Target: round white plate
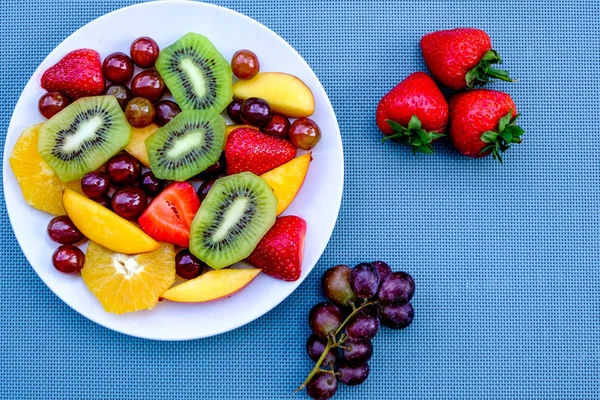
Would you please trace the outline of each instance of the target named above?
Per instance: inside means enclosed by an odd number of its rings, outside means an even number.
[[[110,329],[137,337],[161,340],[183,340],[207,337],[231,330],[253,321],[273,308],[293,292],[312,270],[328,243],[338,215],[343,187],[343,152],[339,129],[332,106],[319,80],[299,54],[279,36],[261,24],[241,14],[218,6],[201,3],[181,1],[172,1],[140,4],[121,9],[101,17],[79,29],[54,49],[38,68],[26,86],[15,108],[6,138],[3,175],[6,206],[15,235],[29,262],[40,277],[52,291],[72,308],[89,319]],[[8,158],[17,139],[25,128],[43,120],[37,109],[37,101],[44,92],[39,83],[42,73],[70,51],[80,48],[93,48],[104,57],[117,50],[127,53],[132,40],[141,36],[151,36],[163,49],[188,32],[205,34],[228,60],[237,49],[249,48],[259,56],[262,71],[280,71],[296,75],[310,87],[315,97],[316,111],[312,117],[321,127],[322,139],[313,152],[313,159],[304,186],[285,214],[302,216],[307,223],[304,259],[301,278],[295,282],[283,282],[262,274],[242,291],[229,298],[208,303],[182,304],[162,301],[152,310],[118,316],[105,312],[98,301],[87,289],[79,275],[71,276],[60,273],[53,268],[50,257],[57,245],[48,239],[45,230],[51,216],[27,206],[8,162]]]

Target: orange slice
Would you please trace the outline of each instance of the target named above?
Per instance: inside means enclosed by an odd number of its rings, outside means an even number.
[[[20,136],[15,145],[9,158],[9,163],[18,182],[25,200],[29,205],[39,210],[43,211],[56,215],[64,215],[65,211],[62,200],[62,192],[66,187],[81,193],[80,180],[72,181],[66,183],[60,180],[49,165],[40,157],[37,151],[37,146],[39,133],[39,129],[42,124],[37,124],[26,129]]]
[[[174,246],[169,244],[163,244],[154,252],[135,255],[127,255],[113,252],[91,241],[86,252],[85,263],[81,273],[84,281],[88,288],[98,299],[106,311],[111,313],[120,314],[153,308],[157,304],[159,297],[175,282],[175,257]]]

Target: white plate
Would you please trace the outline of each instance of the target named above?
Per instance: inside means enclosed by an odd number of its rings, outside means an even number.
[[[193,2],[178,2],[145,3],[121,9],[101,17],[79,29],[53,50],[38,68],[26,86],[15,108],[6,138],[3,175],[6,206],[15,235],[29,262],[40,277],[52,291],[72,308],[89,319],[110,329],[137,337],[161,340],[183,340],[207,337],[231,330],[253,321],[273,308],[293,292],[312,270],[328,243],[338,215],[343,187],[343,153],[339,129],[333,109],[323,87],[309,66],[291,46],[276,34],[261,24],[241,14],[218,6]],[[305,219],[308,225],[302,274],[298,281],[290,283],[277,280],[262,274],[242,291],[230,298],[202,304],[184,304],[161,302],[152,310],[118,316],[105,312],[94,296],[88,291],[79,275],[73,276],[63,274],[53,269],[51,255],[57,245],[48,239],[45,230],[51,216],[26,205],[7,160],[18,137],[25,128],[43,120],[37,110],[37,101],[44,92],[39,85],[41,74],[70,51],[79,48],[92,48],[100,52],[102,58],[115,51],[128,52],[131,41],[140,36],[149,36],[155,39],[162,49],[189,31],[201,33],[209,37],[227,60],[237,49],[246,48],[253,50],[259,57],[262,71],[282,71],[298,76],[311,88],[315,97],[316,110],[313,116],[322,129],[322,139],[313,152],[313,159],[305,183],[299,194],[285,214],[298,215]]]

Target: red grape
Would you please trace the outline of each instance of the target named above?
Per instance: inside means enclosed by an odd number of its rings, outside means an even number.
[[[387,263],[380,261],[374,261],[370,263],[378,270],[378,271],[380,275],[380,281],[382,282],[392,271],[390,267]]]
[[[63,244],[55,250],[52,256],[52,259],[54,267],[61,272],[66,273],[75,273],[80,271],[84,267],[85,256],[83,252],[77,247],[70,244]]]
[[[131,58],[135,64],[139,67],[144,68],[148,68],[154,66],[159,54],[159,47],[157,43],[152,39],[148,37],[140,37],[132,42],[130,49]]]
[[[381,305],[379,311],[382,324],[393,329],[403,329],[409,326],[412,322],[414,318],[414,308],[410,302],[402,305]]]
[[[370,370],[369,365],[365,363],[357,366],[350,366],[346,364],[341,364],[338,368],[339,375],[338,380],[342,383],[348,386],[354,386],[358,385],[362,383],[368,378]]]
[[[176,268],[176,272],[181,278],[188,279],[193,279],[199,276],[210,268],[204,263],[194,256],[188,249],[184,249],[179,252],[176,256],[175,262]]]
[[[337,382],[336,378],[331,373],[325,372],[320,372],[316,374],[306,386],[307,393],[311,398],[319,400],[325,400],[329,399],[334,396],[337,389]]]
[[[253,97],[245,100],[242,104],[240,112],[242,121],[247,124],[258,127],[261,127],[265,125],[270,121],[272,116],[269,104],[265,100]]]
[[[320,358],[325,348],[327,341],[318,337],[317,335],[311,334],[307,340],[306,347],[307,353],[311,359],[315,362]],[[335,363],[337,359],[336,353],[334,350],[330,349],[324,359],[322,365],[328,365],[331,363]]]
[[[123,111],[125,111],[126,107],[129,102],[133,97],[130,89],[126,85],[120,84],[111,84],[105,88],[104,93],[106,95],[110,95],[114,96],[117,100]]]
[[[360,298],[372,298],[377,292],[380,281],[379,271],[372,265],[368,263],[361,263],[354,267],[351,272],[350,279],[350,284],[353,292]]]
[[[282,138],[286,138],[289,134],[290,124],[288,118],[278,114],[274,114],[269,122],[265,126],[261,128],[261,131],[266,134]]]
[[[155,121],[157,125],[162,127],[172,120],[181,112],[181,108],[175,102],[168,100],[163,100],[155,103],[156,116]]]
[[[341,347],[342,356],[346,364],[352,366],[360,365],[369,361],[373,353],[373,349],[371,341],[368,339],[349,339],[344,341]]]
[[[111,203],[113,211],[120,216],[127,219],[133,219],[140,215],[148,205],[147,195],[140,187],[134,186],[130,186],[116,190],[112,197]]]
[[[372,339],[376,334],[380,325],[378,317],[374,315],[376,311],[375,312],[367,308],[361,310],[351,318],[346,327],[346,333],[350,338],[357,339]]]
[[[411,275],[404,272],[393,272],[383,280],[377,294],[380,302],[383,304],[393,304],[400,305],[409,302],[413,297],[415,289],[415,282]]]
[[[152,102],[156,102],[163,96],[166,91],[166,86],[163,80],[157,72],[153,70],[147,70],[141,72],[134,77],[131,83],[131,90],[134,96],[145,98]]]
[[[329,333],[333,333],[339,328],[343,321],[342,313],[336,306],[330,303],[323,302],[317,304],[310,310],[309,317],[309,324],[312,331],[318,336],[324,339],[326,339]]]
[[[155,117],[155,109],[152,103],[148,99],[141,97],[135,97],[128,103],[125,112],[126,117],[130,125],[134,127],[141,128],[150,125],[154,121]]]
[[[309,150],[316,146],[321,137],[321,132],[319,126],[311,118],[298,118],[291,124],[289,132],[289,140],[297,147],[304,150]]]
[[[127,153],[123,152],[113,157],[107,162],[106,169],[112,183],[116,185],[129,185],[138,181],[141,173],[141,166],[139,161],[134,157]]]
[[[96,198],[101,197],[108,194],[110,187],[109,177],[106,173],[102,172],[98,172],[94,171],[86,174],[82,179],[81,184],[81,189],[85,195],[91,198]]]
[[[260,66],[258,58],[255,53],[249,50],[243,49],[235,52],[232,58],[231,62],[231,66],[233,74],[238,78],[243,80],[247,80],[252,78],[257,75],[260,69]]]
[[[239,124],[243,124],[243,122],[241,118],[241,108],[243,101],[241,100],[235,99],[228,105],[227,109],[227,113],[229,117],[234,123]]]
[[[58,92],[48,92],[41,96],[38,102],[38,108],[40,112],[45,118],[49,119],[56,114],[62,110],[70,104],[68,97]]]
[[[338,265],[328,269],[323,275],[321,283],[322,290],[326,297],[336,305],[344,307],[350,306],[350,302],[356,302],[357,298],[351,288],[349,280],[350,279],[351,269],[345,265]]]
[[[64,215],[65,216],[56,216],[50,221],[47,227],[47,233],[52,241],[62,244],[73,244],[82,240],[84,236],[74,224],[68,216]]]
[[[152,171],[148,171],[143,173],[140,180],[140,185],[143,190],[150,196],[154,196],[161,192],[164,186],[163,181],[155,177]]]
[[[132,60],[125,54],[121,52],[117,52],[109,55],[104,59],[102,70],[106,79],[115,83],[125,83],[133,76],[134,68]]]

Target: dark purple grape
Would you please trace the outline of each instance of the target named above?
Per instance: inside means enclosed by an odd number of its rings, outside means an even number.
[[[65,216],[56,216],[50,221],[47,227],[47,233],[52,241],[62,244],[73,244],[82,240],[84,236],[74,224],[68,216],[64,215]]]
[[[375,336],[379,328],[379,319],[375,314],[374,310],[367,308],[361,310],[351,318],[346,327],[346,334],[353,339],[370,339]]]
[[[101,197],[107,195],[110,189],[110,184],[109,177],[106,173],[102,172],[90,172],[85,175],[84,176],[81,181],[81,188],[83,193],[87,196],[91,198],[96,198]]]
[[[110,197],[106,195],[101,197],[92,199],[92,200],[108,209],[112,209],[111,201],[111,197]]]
[[[272,115],[269,104],[265,100],[258,98],[253,97],[245,100],[242,104],[240,112],[242,121],[247,124],[258,127],[262,127],[266,125],[271,119]]]
[[[324,339],[327,339],[328,334],[337,330],[343,321],[343,317],[341,312],[338,307],[330,303],[323,302],[317,304],[310,310],[309,317],[309,324],[312,331],[318,336]]]
[[[387,278],[383,280],[377,294],[380,302],[383,304],[396,304],[398,305],[407,303],[412,299],[415,289],[415,283],[413,278],[408,274],[404,272],[392,272]]]
[[[382,282],[386,277],[392,273],[391,267],[386,263],[381,261],[373,261],[375,262],[371,262],[371,263],[378,271],[380,275],[380,282]]]
[[[308,354],[312,361],[316,362],[321,356],[326,346],[326,340],[320,339],[316,334],[312,334],[307,338],[306,349]],[[333,350],[329,350],[327,354],[322,363],[322,365],[328,365],[331,363],[335,363],[337,359],[336,352]]]
[[[337,389],[337,379],[330,373],[324,372],[320,372],[316,374],[306,386],[307,393],[312,399],[319,400],[327,400],[334,396]]]
[[[290,123],[288,118],[284,116],[278,114],[274,114],[269,122],[263,127],[261,129],[262,132],[275,137],[286,138],[288,135],[290,127]]]
[[[130,187],[119,188],[113,195],[111,201],[112,208],[116,214],[127,219],[132,219],[138,217],[148,205],[147,195],[140,187],[134,186],[128,186]]]
[[[55,250],[52,256],[52,259],[54,267],[61,272],[66,273],[74,273],[78,272],[83,268],[85,260],[85,254],[77,247],[70,244],[63,244]]]
[[[143,173],[140,179],[140,186],[147,194],[151,196],[155,196],[160,193],[164,186],[163,181],[155,177],[152,171],[148,171]]]
[[[369,376],[370,369],[369,364],[365,363],[357,366],[350,366],[346,364],[343,364],[339,366],[337,371],[339,372],[338,380],[342,383],[348,386],[355,386],[360,384],[364,382]]]
[[[326,297],[335,304],[342,307],[346,307],[350,306],[350,302],[356,302],[357,298],[350,286],[350,282],[349,281],[351,272],[351,268],[345,265],[336,265],[325,272],[322,278],[321,284],[322,290]]]
[[[117,100],[123,111],[125,111],[126,107],[129,102],[133,97],[133,95],[130,90],[126,85],[118,84],[111,84],[105,88],[104,93],[106,95],[110,95],[114,96]]]
[[[243,124],[243,122],[241,118],[241,107],[243,102],[242,100],[234,99],[228,106],[226,110],[229,117],[234,123],[239,124]]]
[[[132,184],[138,180],[142,170],[140,162],[134,157],[127,153],[120,153],[110,159],[106,165],[107,172],[113,184],[122,186]]]
[[[215,178],[211,178],[204,181],[199,187],[197,192],[200,202],[204,201],[208,193],[214,184],[216,180]]]
[[[354,267],[351,272],[350,279],[350,284],[353,291],[359,298],[372,298],[377,292],[380,281],[379,271],[374,266],[369,263],[361,263]]]
[[[176,273],[182,278],[187,279],[193,279],[199,276],[211,268],[192,254],[188,249],[184,249],[177,253],[175,260],[176,269]]]
[[[368,362],[372,356],[373,352],[373,349],[371,341],[367,339],[351,339],[344,341],[341,352],[345,363],[350,366],[356,366]]]
[[[48,92],[43,95],[39,100],[38,104],[38,108],[40,112],[45,118],[49,119],[69,105],[70,101],[67,96],[62,94],[58,92]]]
[[[402,305],[380,305],[380,316],[382,324],[393,329],[403,329],[409,326],[412,322],[414,318],[414,308],[410,302]]]
[[[175,102],[168,100],[161,100],[155,104],[155,112],[156,110],[155,122],[158,126],[162,127],[172,120],[181,112],[181,108]]]

